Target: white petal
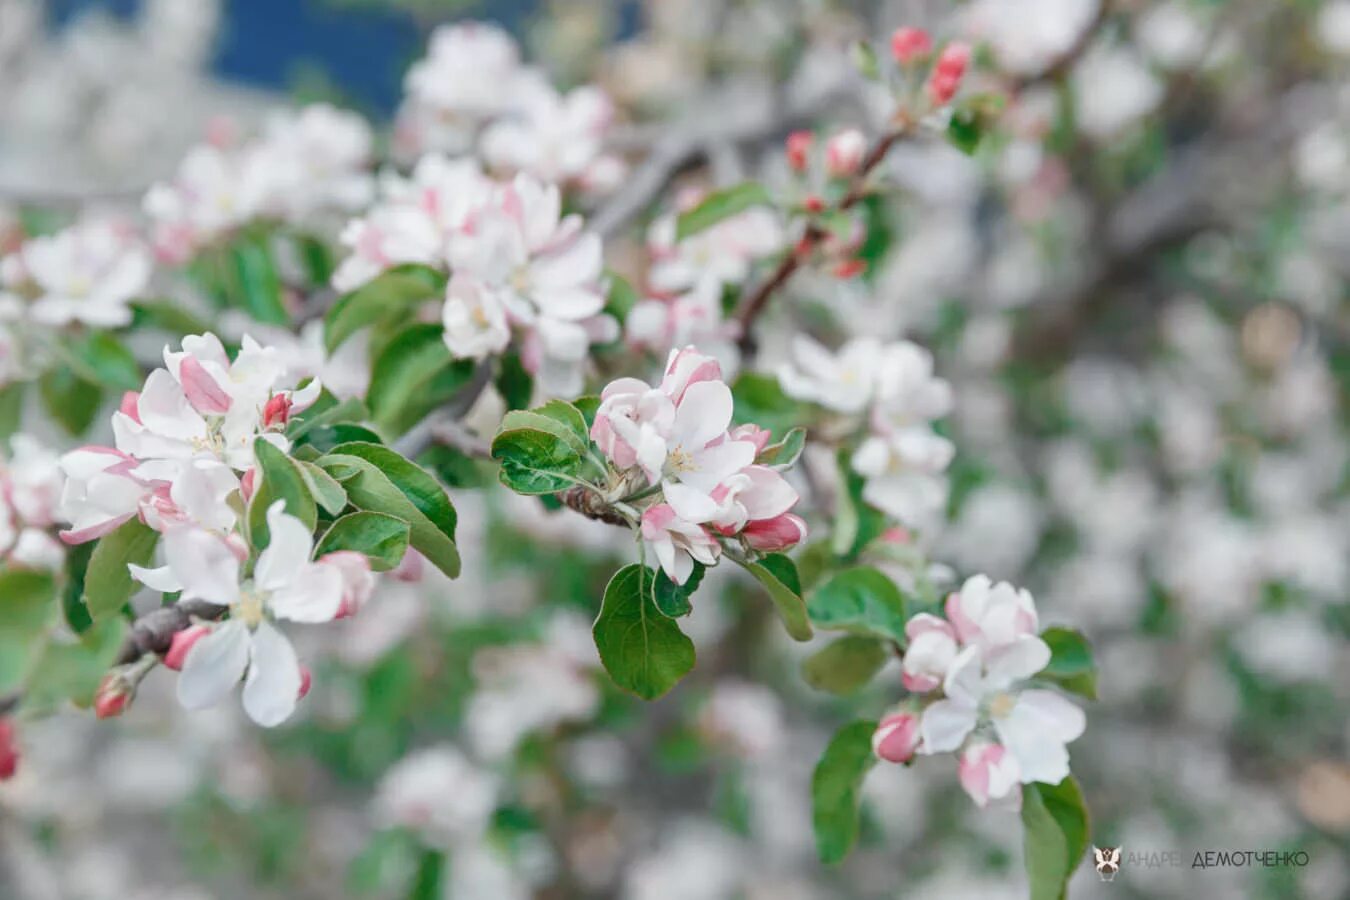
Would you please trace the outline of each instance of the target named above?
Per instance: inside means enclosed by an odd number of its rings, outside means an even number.
[[[229,605],[237,601],[239,594],[239,562],[230,548],[222,539],[209,532],[191,527],[174,528],[164,535],[165,560],[183,589],[185,599],[199,598],[222,605]]]
[[[285,502],[279,499],[268,508],[267,515],[269,542],[259,557],[255,571],[255,579],[259,587],[267,591],[272,591],[291,583],[309,562],[313,544],[312,533],[301,521],[285,512]]]
[[[231,620],[219,626],[193,644],[186,657],[178,680],[177,693],[180,704],[189,709],[202,709],[218,702],[231,691],[243,676],[249,660],[250,634],[242,622]]]
[[[733,407],[732,395],[726,384],[719,381],[704,381],[688,386],[676,413],[673,443],[681,443],[689,453],[699,450],[724,433],[730,423]]]
[[[298,622],[318,623],[332,621],[341,609],[343,592],[343,580],[340,571],[334,566],[312,564],[305,562],[295,578],[274,589],[268,598],[268,606],[276,616]]]
[[[978,704],[986,689],[983,678],[983,661],[979,647],[970,646],[964,649],[954,659],[944,678],[943,689],[947,695],[965,705],[973,707]]]
[[[265,620],[253,632],[251,658],[243,694],[243,705],[250,718],[261,726],[272,727],[286,720],[295,709],[301,684],[301,672],[296,654],[288,638]]]
[[[936,701],[924,711],[920,722],[921,744],[919,753],[930,754],[952,751],[959,747],[977,724],[977,711],[974,707],[949,699]]]
[[[1043,670],[1050,661],[1051,652],[1047,644],[1037,636],[1024,636],[1009,644],[986,651],[985,666],[990,689],[1001,690],[1018,681],[1022,681]]]
[[[182,591],[183,587],[168,565],[151,569],[129,563],[128,568],[133,578],[153,590],[163,592]]]
[[[718,511],[718,504],[707,493],[685,485],[668,481],[662,488],[666,500],[680,518],[690,522],[701,523],[710,521]]]

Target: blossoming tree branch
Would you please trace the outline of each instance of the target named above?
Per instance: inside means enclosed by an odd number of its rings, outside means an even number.
[[[665,192],[667,171],[633,215],[628,167],[639,160],[612,141],[623,113],[593,85],[561,92],[493,25],[443,27],[408,77],[409,94],[384,156],[365,120],[324,104],[277,117],[256,136],[223,126],[145,196],[139,217],[88,209],[62,229],[19,235],[0,263],[7,456],[0,471],[0,778],[17,769],[25,722],[73,702],[104,719],[126,712],[146,678],[171,678],[187,711],[236,701],[259,727],[281,726],[303,702],[313,678],[292,637],[346,617],[378,615],[382,587],[433,568],[458,576],[456,491],[493,488],[473,476],[492,466],[497,487],[628,532],[632,555],[594,600],[593,640],[615,685],[647,701],[667,695],[699,662],[682,625],[710,568],[739,567],[794,641],[832,635],[801,667],[806,685],[825,693],[854,694],[897,658],[903,676],[885,687],[894,705],[839,729],[814,770],[812,816],[821,859],[840,862],[859,833],[859,787],[871,766],[945,756],[974,805],[1020,807],[1033,897],[1058,898],[1087,848],[1087,808],[1070,770],[1069,745],[1082,734],[1096,679],[1090,646],[1070,627],[1045,627],[1029,592],[974,572],[964,579],[925,555],[916,537],[944,514],[954,448],[941,422],[954,405],[941,360],[917,343],[858,338],[834,347],[792,327],[783,365],[755,367],[763,322],[786,314],[774,302],[793,278],[864,279],[890,151],[901,143],[948,140],[969,151],[996,122],[1009,82],[985,72],[992,91],[965,90],[978,55],[912,27],[856,48],[860,81],[890,108],[881,132],[780,129],[773,136],[778,179]],[[633,216],[648,216],[639,266],[621,266],[611,242],[587,226],[593,214],[616,236]],[[23,432],[21,410],[36,401],[70,434],[69,446],[52,447]],[[207,315],[158,299],[185,282],[207,298]],[[130,602],[140,591],[160,599],[138,616]]]

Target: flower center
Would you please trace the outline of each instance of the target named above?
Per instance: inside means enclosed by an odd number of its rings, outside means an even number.
[[[232,611],[232,616],[239,619],[252,629],[262,622],[264,618],[264,608],[263,595],[250,585],[241,590],[239,599]]]
[[[997,718],[1003,718],[1009,715],[1012,711],[1016,704],[1016,699],[1014,695],[1005,692],[1001,692],[992,699],[989,704],[989,711],[991,716]]]
[[[675,474],[690,471],[695,468],[693,457],[682,446],[671,449],[668,453],[666,467],[669,473]]]

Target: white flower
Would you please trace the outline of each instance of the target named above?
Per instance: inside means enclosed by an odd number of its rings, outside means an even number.
[[[883,348],[876,339],[861,338],[848,342],[835,354],[805,335],[794,336],[792,347],[794,363],[782,366],[777,373],[783,390],[788,396],[817,404],[833,411],[845,413],[859,413],[873,400]]]
[[[256,153],[233,153],[212,145],[199,145],[186,155],[172,182],[155,184],[144,197],[143,208],[154,224],[154,240],[157,250],[170,260],[185,261],[197,247],[252,219],[262,211],[273,188],[274,173],[269,171],[267,159]]]
[[[523,82],[514,111],[487,128],[482,139],[482,154],[493,169],[528,173],[545,181],[560,184],[583,179],[601,160],[605,133],[613,117],[613,105],[604,91],[592,86],[582,86],[563,95],[541,79]]]
[[[455,357],[481,359],[491,354],[502,352],[509,345],[511,334],[506,312],[497,295],[472,276],[456,273],[450,280],[442,313],[445,343]]]
[[[1104,139],[1117,134],[1153,111],[1161,101],[1164,93],[1163,85],[1133,51],[1125,48],[1103,48],[1099,46],[1088,53],[1075,69],[1075,82],[1092,88],[1076,94],[1076,121],[1083,132],[1094,139]]]
[[[37,237],[24,244],[19,252],[19,270],[32,285],[36,295],[31,308],[32,318],[44,324],[58,326],[79,322],[98,327],[118,327],[131,322],[130,302],[146,288],[151,272],[151,256],[126,224],[108,219],[87,219],[49,237]]]
[[[412,101],[447,116],[481,120],[501,114],[513,102],[517,81],[521,73],[519,49],[515,41],[506,31],[490,23],[473,22],[464,24],[440,27],[431,34],[427,56],[413,65],[407,74],[405,87]]]
[[[267,132],[257,149],[271,169],[272,177],[267,205],[272,212],[289,220],[304,223],[323,212],[352,212],[370,203],[374,182],[366,170],[371,157],[373,140],[370,127],[360,115],[325,104],[314,104],[303,108],[299,113],[274,116],[269,122]]]
[[[946,502],[947,484],[943,475],[954,453],[952,443],[925,427],[905,428],[885,437],[874,435],[866,439],[853,455],[852,468],[867,479],[862,496],[870,504],[911,526],[919,526],[932,519]]]
[[[141,504],[151,496],[154,486],[130,474],[137,464],[134,459],[112,448],[86,447],[65,454],[61,459],[61,467],[66,477],[58,510],[59,518],[71,526],[61,532],[61,538],[69,544],[79,544],[95,539],[113,530],[137,514]]]
[[[1057,784],[1070,774],[1066,744],[1081,736],[1086,722],[1082,710],[1054,691],[1038,689],[1019,690],[1016,685],[1044,669],[1051,657],[1050,649],[1039,637],[1023,636],[1014,642],[987,650],[969,645],[954,660],[943,682],[944,698],[925,708],[921,723],[922,744],[919,752],[932,754],[956,750],[979,725],[987,721],[1016,764],[1021,783],[1039,782]]]
[[[934,359],[929,351],[909,341],[900,341],[885,346],[876,362],[876,403],[872,416],[873,427],[884,434],[909,426],[925,424],[946,415],[951,410],[952,394],[950,383],[934,374]]]
[[[752,441],[727,438],[733,407],[733,399],[729,388],[722,381],[704,381],[689,385],[676,408],[674,420],[666,437],[666,455],[661,469],[644,469],[651,483],[663,480],[667,500],[679,508],[682,504],[699,521],[707,521],[714,515],[715,503],[711,498],[712,492],[730,477],[753,463],[757,450]],[[689,504],[697,504],[700,511],[695,513]]]
[[[376,817],[383,826],[416,829],[435,845],[478,839],[487,828],[497,805],[498,783],[493,775],[476,767],[455,747],[447,744],[418,751],[402,759],[386,772],[378,787],[374,806]]]
[[[662,568],[670,579],[677,584],[684,584],[692,573],[695,561],[709,566],[715,564],[721,548],[717,541],[700,525],[681,518],[670,504],[663,503],[652,506],[644,512],[641,521],[641,534],[646,546],[653,551]]]
[[[908,643],[902,662],[902,679],[906,689],[916,693],[924,693],[938,687],[951,667],[959,651],[957,636],[949,623],[931,614],[921,613],[913,617],[907,622],[905,630]]]
[[[656,219],[648,233],[648,245],[654,261],[648,276],[651,289],[660,293],[679,293],[698,286],[706,280],[714,291],[720,292],[721,286],[741,284],[749,276],[753,263],[776,253],[783,247],[785,238],[782,224],[776,213],[766,208],[756,207],[722,220],[714,225],[682,240],[676,241],[677,216],[673,213]],[[693,207],[701,197],[691,194],[681,198],[680,208]]]
[[[231,545],[210,532],[188,527],[169,530],[163,540],[166,565],[152,570],[129,564],[133,577],[157,591],[182,591],[181,600],[200,599],[229,608],[229,619],[196,642],[186,655],[178,685],[178,700],[191,710],[216,704],[244,678],[243,705],[250,718],[264,727],[275,726],[292,715],[301,690],[302,672],[291,642],[269,622],[274,618],[309,623],[330,621],[338,615],[344,599],[344,579],[339,567],[309,561],[314,542],[308,527],[284,511],[285,503],[279,500],[266,511],[270,542],[259,556],[252,579],[240,584],[240,561]]]

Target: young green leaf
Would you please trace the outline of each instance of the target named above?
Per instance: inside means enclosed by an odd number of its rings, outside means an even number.
[[[711,193],[693,208],[680,214],[676,224],[676,240],[682,240],[707,229],[719,222],[753,207],[772,205],[772,199],[764,186],[756,182],[745,182]]]
[[[410,537],[410,528],[408,522],[387,514],[368,511],[358,511],[338,518],[319,541],[315,553],[316,558],[335,551],[354,551],[366,555],[373,571],[386,571],[397,566],[406,552]]]
[[[98,540],[90,559],[85,578],[85,601],[90,615],[95,622],[117,615],[139,584],[133,580],[127,566],[130,562],[142,566],[148,565],[160,535],[137,519],[132,518]]]
[[[756,464],[781,469],[788,468],[795,464],[805,447],[806,439],[806,433],[805,429],[798,427],[792,429],[779,441],[765,447],[759,454],[755,460]]]
[[[806,606],[800,594],[800,581],[791,559],[781,554],[769,554],[757,562],[741,564],[766,589],[778,612],[789,635],[799,641],[809,640],[813,633]]]
[[[903,595],[891,579],[879,570],[871,567],[855,567],[838,573],[814,590],[806,603],[810,618],[817,626],[829,630],[841,630],[904,641],[904,629],[907,618]]]
[[[1053,681],[1065,690],[1091,700],[1097,700],[1097,674],[1091,646],[1082,634],[1074,630],[1061,627],[1052,627],[1042,632],[1041,637],[1051,649],[1051,661],[1038,676]]]
[[[403,329],[385,347],[374,362],[366,399],[375,423],[392,434],[401,434],[432,410],[454,397],[472,379],[475,366],[474,360],[453,358],[443,339],[443,328],[438,324],[418,323]]]
[[[1023,785],[1021,815],[1024,827],[1024,854],[1030,888],[1030,900],[1062,900],[1066,895],[1068,881],[1078,866],[1088,846],[1090,830],[1087,811],[1081,792],[1075,780],[1070,776],[1058,785],[1035,783]]]
[[[392,449],[382,445],[363,442],[349,442],[334,448],[333,453],[358,457],[375,465],[414,506],[450,540],[454,541],[457,522],[457,513],[444,488],[429,472]]]
[[[327,352],[331,353],[356,331],[383,321],[392,321],[405,316],[416,305],[442,295],[447,279],[443,273],[422,265],[408,264],[386,271],[355,290],[341,296],[324,317],[324,342]]]
[[[531,428],[521,428],[499,432],[492,442],[491,455],[501,465],[499,479],[508,487],[520,494],[551,494],[566,490],[576,484],[583,459],[572,442],[556,433],[550,425],[547,430]]]
[[[338,481],[347,493],[349,501],[355,508],[384,513],[409,522],[410,539],[413,546],[450,578],[458,577],[460,567],[460,559],[453,539],[442,526],[447,525],[443,518],[440,525],[427,515],[376,465],[358,455],[331,453],[315,461],[317,465]],[[452,520],[448,525],[449,533],[454,533]]]
[[[312,462],[296,459],[295,461],[309,491],[320,508],[329,515],[335,517],[340,515],[347,505],[347,496],[341,485],[326,472]]]
[[[276,500],[285,501],[285,511],[295,517],[312,530],[317,522],[317,507],[299,463],[264,438],[258,437],[253,445],[259,480],[255,484],[248,511],[248,531],[251,543],[256,551],[265,548],[270,540],[266,519],[267,511]]]
[[[47,715],[58,711],[66,701],[83,708],[92,704],[99,683],[117,659],[128,625],[121,617],[114,617],[96,623],[74,641],[65,642],[49,641],[36,643],[34,647],[38,652],[24,691],[23,708],[26,715]]]
[[[290,316],[283,303],[281,281],[266,234],[241,236],[230,249],[235,279],[243,307],[253,319],[267,324],[285,326],[290,324]]]
[[[651,581],[653,602],[658,610],[664,615],[674,618],[686,616],[692,612],[691,598],[703,578],[706,568],[703,564],[695,562],[691,574],[683,585],[677,584],[670,579],[663,570],[657,569],[654,577]]]
[[[39,393],[49,414],[73,436],[83,434],[91,425],[101,406],[103,394],[98,384],[82,379],[69,365],[59,365],[45,371],[38,380]]]
[[[879,639],[860,635],[847,635],[836,640],[809,657],[802,665],[804,680],[815,689],[841,695],[853,693],[867,684],[885,664],[891,655],[887,645]]]
[[[619,687],[647,700],[653,700],[665,694],[694,667],[695,659],[694,645],[673,620],[661,614],[652,600],[650,583],[653,573],[642,565],[628,565],[614,575],[605,589],[601,610],[593,628],[593,634],[602,663],[612,679]]]
[[[56,583],[53,575],[45,570],[17,568],[13,569],[0,569],[0,696],[21,685],[42,643],[41,638],[53,620]]]
[[[876,761],[870,742],[878,724],[873,721],[857,721],[843,727],[832,739],[814,770],[812,784],[813,825],[819,856],[826,864],[836,864],[845,858],[856,840],[859,828],[860,791],[863,779]]]

